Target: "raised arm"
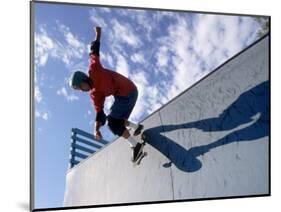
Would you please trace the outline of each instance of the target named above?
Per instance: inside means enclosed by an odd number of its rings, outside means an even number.
[[[89,57],[90,55],[89,66],[89,75],[91,78],[95,78],[95,73],[99,72],[102,68],[102,66],[100,63],[99,59],[100,53],[99,55],[100,47],[101,29],[101,27],[97,26],[98,27],[94,27],[95,35],[96,36],[95,40],[91,42],[90,52]]]

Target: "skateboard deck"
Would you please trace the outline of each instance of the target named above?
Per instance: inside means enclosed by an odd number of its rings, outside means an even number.
[[[147,152],[142,152],[138,159],[134,162],[134,167],[140,165],[141,162],[144,157],[147,156]]]
[[[141,143],[142,143],[144,144],[142,150],[141,154],[140,155],[137,160],[133,162],[133,165],[134,167],[140,165],[141,162],[143,158],[147,156],[148,154],[148,153],[144,151],[145,143],[146,145],[145,138],[145,134],[142,132],[138,137],[137,135],[138,139],[140,136]]]

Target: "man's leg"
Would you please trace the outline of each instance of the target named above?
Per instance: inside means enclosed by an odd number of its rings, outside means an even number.
[[[125,126],[130,127],[134,129],[136,129],[138,126],[138,124],[136,124],[127,120],[125,120]]]
[[[127,128],[125,128],[124,133],[123,131],[122,137],[125,138],[131,147],[134,148],[137,144],[138,143],[133,136],[131,136]]]
[[[141,143],[137,142],[133,136],[131,136],[127,128],[123,131],[122,137],[125,138],[131,147],[133,151],[132,154],[132,161],[135,162],[139,156],[140,156],[144,145],[142,144],[144,143]]]
[[[133,136],[131,136],[127,128],[126,127],[126,121],[124,120],[114,118],[110,116],[108,116],[108,125],[111,131],[116,135],[121,136],[127,140],[130,146],[130,147],[134,148],[137,144],[138,143]]]
[[[130,127],[134,129],[135,130],[134,132],[134,136],[136,136],[140,134],[143,128],[143,125],[139,124],[136,124],[127,120],[125,120],[125,125],[126,127]]]
[[[136,160],[142,151],[144,145],[136,141],[135,137],[131,136],[125,124],[125,120],[116,119],[110,116],[108,116],[108,125],[111,131],[116,135],[121,136],[126,139],[126,140],[132,149],[133,150],[132,155],[132,161],[136,161]]]

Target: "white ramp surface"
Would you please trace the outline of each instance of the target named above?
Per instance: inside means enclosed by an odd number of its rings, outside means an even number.
[[[141,165],[134,167],[130,161],[131,151],[126,141],[120,138],[115,141],[68,171],[66,178],[64,205],[69,207],[95,205],[182,200],[202,198],[231,197],[254,195],[267,195],[269,191],[269,56],[269,39],[265,37],[228,61],[206,77],[144,120],[146,139],[145,151],[149,154],[142,161]]]

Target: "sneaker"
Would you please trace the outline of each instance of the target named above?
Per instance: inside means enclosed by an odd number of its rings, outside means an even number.
[[[132,162],[135,162],[141,154],[143,149],[144,144],[140,143],[137,143],[137,145],[131,149],[133,150],[132,153],[132,160],[131,158]]]
[[[144,127],[143,125],[139,124],[137,128],[134,132],[134,136],[138,136],[140,134]]]

